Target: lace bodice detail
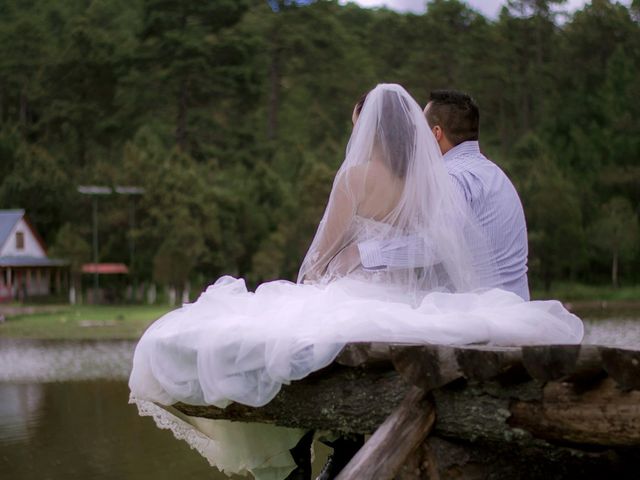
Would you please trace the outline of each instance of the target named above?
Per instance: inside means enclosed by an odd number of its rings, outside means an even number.
[[[391,234],[398,235],[398,229],[392,225],[388,223],[376,220],[372,218],[366,217],[359,215],[355,215],[351,227],[356,234],[354,237],[357,243],[373,239],[379,239],[388,238]]]
[[[351,226],[353,234],[351,236],[356,244],[361,244],[365,242],[380,240],[398,235],[397,228],[390,224],[367,217],[355,215]],[[388,283],[390,279],[388,272],[381,270],[375,270],[364,268],[361,263],[356,269],[350,272],[347,276],[358,279],[378,283]]]

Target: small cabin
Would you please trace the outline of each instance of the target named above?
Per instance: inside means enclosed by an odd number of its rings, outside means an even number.
[[[62,260],[49,258],[43,241],[27,217],[23,209],[17,210],[0,210],[0,301],[7,301],[16,300],[23,301],[29,298],[60,294],[67,290],[69,279],[69,262]]]

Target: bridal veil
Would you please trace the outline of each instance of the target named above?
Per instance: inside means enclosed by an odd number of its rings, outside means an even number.
[[[463,292],[494,284],[497,273],[488,241],[472,215],[463,197],[453,188],[438,145],[426,121],[421,108],[402,86],[394,84],[381,84],[368,93],[353,129],[344,160],[336,176],[325,213],[299,272],[299,282],[313,281],[325,284],[362,268],[358,250],[353,246],[365,242],[376,242],[389,262],[378,267],[378,280],[401,288],[416,301],[430,291]],[[384,228],[371,229],[372,222]]]

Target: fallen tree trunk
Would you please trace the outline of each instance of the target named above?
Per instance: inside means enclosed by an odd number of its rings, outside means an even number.
[[[494,381],[468,383],[463,380],[432,391],[437,412],[436,433],[451,438],[470,441],[481,440],[495,442],[506,441],[538,446],[543,442],[567,445],[614,447],[640,447],[640,391],[623,391],[609,378],[605,378],[586,392],[576,392],[571,384],[560,382],[543,383],[533,380],[506,387]],[[330,372],[323,372],[285,387],[273,401],[260,409],[234,404],[224,409],[208,406],[174,405],[177,409],[188,415],[201,417],[276,424],[282,426],[356,433],[372,433],[401,402],[410,387],[395,371],[360,369],[337,367]]]
[[[638,372],[638,351],[590,346],[543,346],[515,348],[371,345],[349,345],[333,365],[287,386],[265,407],[253,408],[235,404],[225,409],[177,404],[176,408],[187,415],[347,433],[373,433],[391,415],[390,420],[407,419],[410,408],[398,407],[410,391],[427,391],[435,406],[436,420],[430,436],[414,449],[418,433],[407,448],[415,450],[396,473],[397,461],[390,472],[401,480],[464,478],[549,478],[550,474],[560,478],[617,472],[617,478],[627,478],[627,473],[640,459],[640,376]],[[376,433],[383,441],[370,445],[369,467],[374,464],[380,445],[389,444],[389,436]],[[428,411],[415,418],[427,418]]]
[[[180,411],[188,415],[207,418],[273,424],[289,427],[337,431],[347,433],[372,433],[401,402],[410,386],[392,369],[367,369],[332,366],[282,388],[281,392],[270,402],[263,407],[255,408],[239,404],[233,404],[224,409],[211,406],[195,406],[183,404],[173,405]]]
[[[536,437],[551,441],[572,444],[584,444],[606,446],[640,446],[640,391],[627,392],[621,391],[609,377],[600,383],[597,387],[585,392],[576,391],[571,384],[555,382],[548,384],[544,387],[542,401],[513,401],[510,407],[511,417],[507,420],[511,426],[523,429]]]

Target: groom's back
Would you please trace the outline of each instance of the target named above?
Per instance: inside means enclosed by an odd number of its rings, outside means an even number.
[[[446,166],[450,175],[466,200],[486,234],[491,246],[499,275],[496,286],[512,291],[528,301],[529,293],[527,275],[527,261],[528,251],[526,223],[521,202],[513,184],[500,168],[480,153],[478,141],[466,141],[448,151],[444,156]]]

